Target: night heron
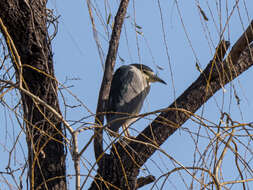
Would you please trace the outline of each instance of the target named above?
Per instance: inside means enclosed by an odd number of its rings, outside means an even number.
[[[145,99],[150,90],[150,82],[160,82],[166,84],[163,80],[158,77],[152,70],[152,69],[145,65],[141,64],[132,64],[130,65],[125,65],[118,68],[114,74],[111,85],[109,97],[107,107],[107,112],[106,116],[107,120],[107,127],[114,133],[108,133],[113,136],[118,136],[118,131],[121,125],[125,136],[129,137],[130,135],[128,131],[128,127],[139,118],[137,117],[132,117],[138,115],[143,105]]]

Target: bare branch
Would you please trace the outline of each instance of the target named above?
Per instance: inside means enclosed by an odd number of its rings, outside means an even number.
[[[137,181],[137,188],[136,189],[140,188],[155,181],[155,177],[151,175],[144,177],[142,177],[138,178]]]
[[[96,121],[95,121],[100,127],[95,128],[94,135],[94,144],[95,156],[98,163],[100,157],[103,153],[103,132],[102,127],[104,120],[104,115],[98,114],[105,111],[107,99],[108,99],[113,72],[116,60],[116,58],[120,36],[123,23],[126,13],[129,0],[122,0],[118,9],[117,13],[115,17],[114,25],[112,33],[106,60],[105,65],[105,69],[103,79],[100,90],[99,95],[96,113]]]
[[[225,61],[221,62],[211,61],[195,82],[173,103],[168,108],[169,111],[161,113],[157,118],[136,137],[136,141],[132,141],[129,145],[128,150],[132,154],[130,158],[127,151],[122,150],[122,154],[121,154],[128,171],[132,171],[132,169],[143,165],[147,160],[156,150],[154,147],[147,145],[150,144],[162,145],[167,139],[171,135],[187,121],[191,116],[181,111],[170,111],[174,108],[179,108],[194,113],[211,97],[221,88],[226,84],[237,77],[253,65],[252,55],[253,51],[252,46],[249,50],[249,45],[253,40],[253,33],[252,29],[253,25],[253,20],[249,26],[232,48]],[[137,167],[132,161],[133,157],[138,165]],[[138,141],[143,142],[143,143],[138,143]],[[144,145],[145,142],[149,144]],[[210,76],[210,80],[206,80],[209,78]]]

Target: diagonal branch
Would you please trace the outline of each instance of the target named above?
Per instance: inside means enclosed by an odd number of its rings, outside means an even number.
[[[218,61],[215,59],[208,64],[206,68],[192,85],[173,103],[168,107],[168,111],[162,113],[147,127],[137,136],[135,140],[130,143],[127,151],[123,149],[119,150],[121,153],[121,157],[124,162],[125,167],[127,167],[127,171],[131,171],[142,166],[151,156],[156,151],[155,147],[162,144],[179,128],[192,116],[188,113],[194,113],[220,89],[225,85],[237,77],[253,65],[253,44],[250,48],[249,45],[253,40],[253,20],[247,29],[235,44],[223,62]],[[180,107],[180,110],[176,111],[174,110]],[[149,144],[156,145],[154,146],[149,146]],[[183,111],[182,110],[188,111],[187,113]],[[130,152],[131,156],[128,156]],[[133,158],[135,162],[132,161]]]

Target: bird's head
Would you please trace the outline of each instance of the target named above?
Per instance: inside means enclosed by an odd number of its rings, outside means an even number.
[[[141,64],[132,64],[130,65],[134,66],[139,69],[147,80],[147,81],[151,83],[154,82],[159,82],[165,84],[166,84],[166,82],[162,80],[162,79],[157,76],[151,68],[145,65]]]

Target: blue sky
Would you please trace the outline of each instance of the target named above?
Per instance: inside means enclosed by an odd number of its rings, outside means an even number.
[[[181,1],[149,0],[144,1],[130,1],[128,12],[120,42],[116,68],[124,64],[137,63],[142,63],[152,67],[159,76],[166,81],[169,85],[153,84],[149,95],[141,112],[149,112],[169,106],[200,74],[196,67],[197,61],[203,70],[212,57],[227,19],[226,2],[229,16],[235,4],[236,0],[220,1],[214,1],[210,0],[202,1],[195,0]],[[93,36],[91,23],[89,17],[86,1],[82,0],[69,1],[65,0],[58,1],[54,0],[49,0],[48,7],[54,9],[55,15],[60,15],[57,35],[53,42],[54,61],[56,78],[70,90],[73,95],[63,89],[64,98],[68,105],[78,106],[72,109],[67,108],[66,119],[70,122],[87,117],[83,122],[93,122],[94,118],[86,108],[79,103],[75,96],[93,113],[95,113],[97,98],[103,74],[101,63]],[[231,84],[225,86],[226,91],[220,91],[196,113],[216,124],[220,122],[220,110],[230,113],[232,118],[239,122],[252,122],[253,107],[251,98],[253,94],[251,78],[252,70],[251,68]],[[180,129],[162,145],[162,149],[179,162],[185,166],[191,166],[194,159],[195,145],[187,130],[196,131],[199,127],[197,123],[187,122],[184,126],[185,130]],[[93,8],[93,14],[98,32],[99,39],[104,55],[105,60],[112,23],[119,1],[117,0],[109,1],[92,1],[94,6],[101,17],[97,16]],[[233,45],[253,18],[253,2],[249,0],[241,0],[233,12],[224,33],[224,38]],[[173,162],[163,154],[157,152],[147,163],[147,170],[143,170],[142,175],[147,175],[149,171],[157,177],[169,171],[178,165]],[[83,174],[87,175],[88,170],[94,162],[93,147],[92,144],[84,154],[84,163],[82,167]],[[187,189],[178,174],[170,176],[164,187]],[[80,148],[87,143],[93,131],[86,130],[79,136]],[[154,116],[150,116],[136,123],[135,127],[140,131],[145,127]],[[226,170],[230,170],[233,154],[229,153],[223,166]],[[209,141],[201,137],[198,146],[203,153]],[[67,164],[69,174],[74,174],[72,161],[69,156]],[[197,6],[201,7],[210,21],[204,21]],[[234,88],[241,101],[239,106],[236,102]],[[108,26],[106,23],[109,14],[113,15]],[[91,178],[85,185],[85,189],[90,186]],[[73,188],[73,180],[69,179],[69,186]],[[241,189],[240,185],[234,185],[233,189]],[[225,179],[229,179],[229,172],[225,173]],[[61,97],[62,110],[64,113],[63,101]],[[221,2],[221,12],[219,12],[219,2]],[[208,136],[202,126],[201,131]],[[182,176],[187,176],[187,172],[182,172]],[[81,126],[83,124],[76,124],[74,128]],[[135,21],[139,28],[134,28]],[[102,19],[106,25],[100,24]],[[150,185],[142,189],[150,189]],[[162,21],[159,3],[162,11]],[[5,162],[2,167],[7,167]],[[107,144],[109,139],[105,137]],[[244,8],[244,3],[248,9]],[[164,69],[158,69],[158,66]]]

